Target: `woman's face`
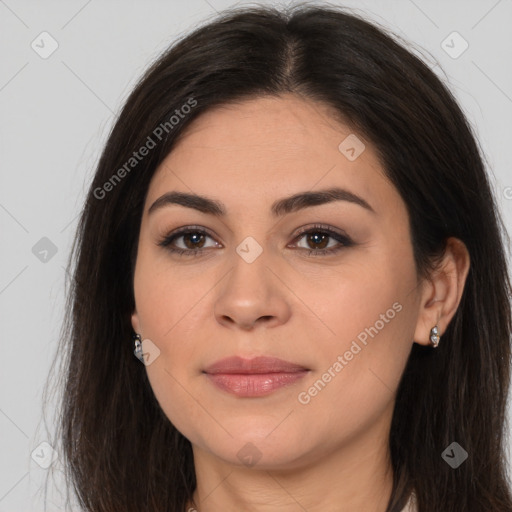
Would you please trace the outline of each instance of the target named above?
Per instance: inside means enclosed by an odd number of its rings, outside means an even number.
[[[387,179],[372,147],[348,127],[337,123],[323,104],[307,102],[293,95],[256,99],[208,111],[190,125],[185,136],[159,167],[150,184],[142,218],[134,281],[136,308],[132,317],[132,327],[146,339],[145,350],[154,354],[146,368],[156,399],[171,422],[193,443],[194,452],[239,465],[257,462],[262,469],[296,467],[369,438],[387,443],[395,393],[420,320],[421,291],[415,270],[406,207],[398,192]],[[205,371],[215,362],[234,355],[247,360],[262,356],[288,361],[296,367],[266,366],[221,369],[215,377]],[[208,213],[200,199],[188,201],[189,206],[162,200],[149,212],[153,203],[172,191],[208,198],[223,214]],[[334,189],[347,191],[331,195],[331,202],[317,196],[281,203],[291,197]],[[158,243],[186,226],[192,233],[175,237],[166,247]],[[174,248],[188,251],[181,255],[170,250]]]

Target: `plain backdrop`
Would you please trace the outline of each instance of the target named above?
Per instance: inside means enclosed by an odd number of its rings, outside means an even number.
[[[146,1],[69,0],[65,2],[0,0],[0,230],[0,318],[0,512],[44,511],[44,478],[48,470],[35,461],[51,456],[41,424],[42,391],[54,354],[63,317],[65,269],[80,207],[111,124],[138,77],[153,59],[177,38],[225,8],[236,5],[228,0]],[[429,62],[430,67],[450,85],[476,131],[486,157],[492,182],[508,227],[512,223],[511,131],[512,105],[512,2],[508,0],[463,0],[453,1],[401,0],[387,1],[367,0],[338,2],[389,28],[412,44],[410,48]],[[61,510],[61,499],[57,492],[48,496],[49,510]]]

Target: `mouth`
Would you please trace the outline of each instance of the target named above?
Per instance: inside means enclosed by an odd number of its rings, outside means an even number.
[[[277,390],[295,383],[309,373],[310,369],[298,364],[271,357],[258,357],[251,359],[246,359],[236,356],[223,359],[209,366],[203,371],[212,384],[224,391],[239,397],[257,397],[269,395]]]

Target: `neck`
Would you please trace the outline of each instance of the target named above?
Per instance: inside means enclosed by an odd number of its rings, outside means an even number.
[[[334,450],[330,449],[320,454],[313,461],[310,454],[300,463],[295,461],[287,467],[258,469],[231,464],[193,445],[197,487],[193,494],[193,500],[187,504],[186,512],[210,512],[243,510],[249,512],[295,512],[302,509],[311,512],[347,512],[358,510],[369,512],[385,512],[392,491],[393,477],[388,442],[389,432],[382,426],[375,426],[371,431],[359,434],[358,438]]]

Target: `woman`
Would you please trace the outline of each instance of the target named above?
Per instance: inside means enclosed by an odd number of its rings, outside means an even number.
[[[375,25],[335,7],[295,6],[287,11],[266,7],[228,11],[176,43],[146,72],[127,101],[109,137],[87,197],[75,243],[70,319],[63,341],[67,382],[59,425],[68,476],[85,511],[293,511],[452,512],[512,510],[512,499],[506,478],[503,437],[510,364],[510,288],[502,239],[502,225],[473,133],[452,95],[426,65]]]

